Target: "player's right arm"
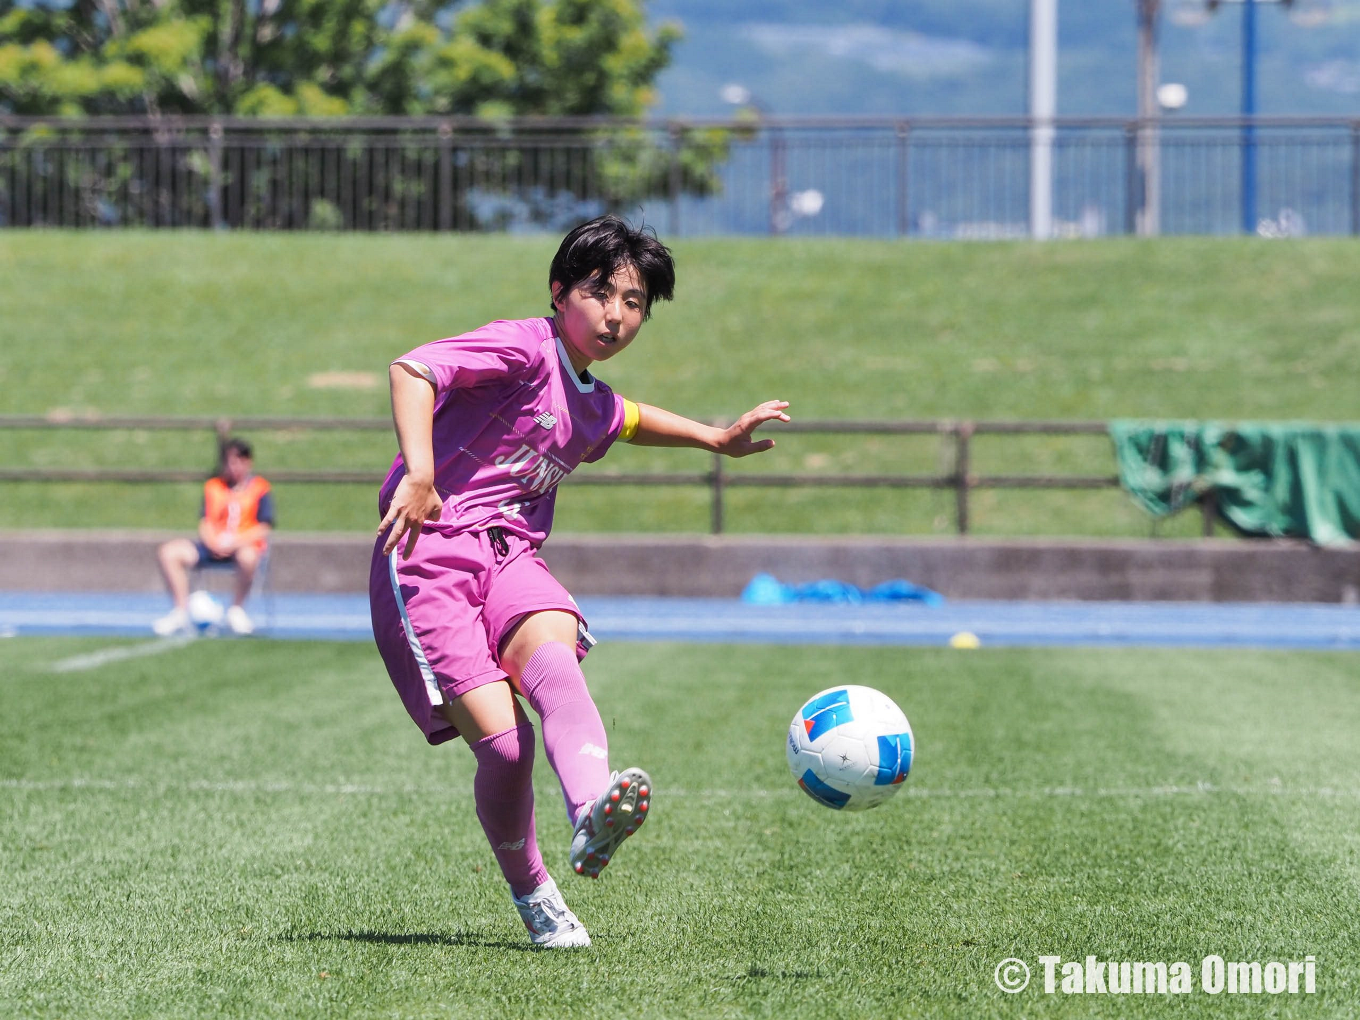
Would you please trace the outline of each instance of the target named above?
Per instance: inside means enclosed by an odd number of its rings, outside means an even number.
[[[442,511],[442,500],[434,488],[434,462],[432,439],[435,386],[408,362],[396,362],[389,369],[394,425],[406,471],[394,493],[388,511],[378,529],[378,535],[391,528],[383,547],[383,555],[388,555],[406,538],[403,557],[409,558],[425,521],[439,519]]]
[[[207,509],[208,504],[207,489],[205,485],[205,493],[202,501],[197,531],[199,541],[214,557],[224,557],[232,555],[236,550],[236,545],[209,520]]]
[[[200,518],[197,531],[199,540],[201,544],[216,556],[225,556],[235,551],[230,546],[209,522],[206,516]]]

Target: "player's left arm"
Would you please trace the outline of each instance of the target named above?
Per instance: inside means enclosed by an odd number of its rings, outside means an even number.
[[[272,490],[266,489],[259,499],[256,509],[256,522],[250,527],[239,533],[237,543],[238,547],[257,542],[267,542],[272,532],[274,524],[274,512],[272,494]]]
[[[753,433],[760,425],[772,421],[787,422],[791,420],[785,410],[789,405],[787,401],[773,400],[764,402],[741,416],[734,424],[725,429],[703,424],[658,407],[638,403],[638,427],[628,442],[642,446],[697,448],[734,457],[740,457],[770,449],[776,444],[774,439],[754,440]]]
[[[241,546],[260,541],[267,541],[273,530],[272,524],[262,522],[254,525],[239,534],[237,545]]]

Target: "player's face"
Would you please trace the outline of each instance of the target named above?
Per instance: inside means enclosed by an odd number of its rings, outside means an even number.
[[[234,450],[227,450],[224,460],[224,476],[229,485],[237,485],[250,474],[252,466],[252,459],[243,456]]]
[[[642,326],[648,298],[637,270],[630,265],[624,265],[607,281],[596,275],[567,290],[558,283],[552,284],[552,296],[557,312],[556,319],[562,340],[577,371],[583,370],[592,362],[607,360],[628,346]]]

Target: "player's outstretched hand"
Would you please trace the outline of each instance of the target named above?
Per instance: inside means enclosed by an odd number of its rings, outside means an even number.
[[[754,440],[751,436],[757,427],[769,421],[791,421],[790,416],[784,411],[789,405],[788,401],[774,400],[765,402],[741,416],[736,423],[726,430],[722,441],[719,446],[719,452],[734,457],[741,457],[771,449],[775,444],[774,439]]]
[[[402,478],[394,494],[388,511],[376,532],[381,534],[390,527],[390,531],[383,547],[383,554],[388,555],[397,547],[406,535],[406,543],[401,557],[409,558],[425,521],[439,519],[442,512],[442,500],[434,488],[433,483],[414,480],[409,474]]]

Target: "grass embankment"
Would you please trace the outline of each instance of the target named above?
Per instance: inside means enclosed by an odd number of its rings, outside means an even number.
[[[1349,420],[1360,396],[1360,246],[1344,240],[1288,242],[1204,238],[1031,245],[713,239],[677,242],[678,300],[659,308],[634,347],[599,371],[619,392],[698,417],[733,416],[763,398],[785,397],[800,418],[1106,419],[1116,417]],[[384,366],[410,347],[499,318],[546,312],[546,269],[557,239],[491,236],[340,236],[10,232],[0,235],[0,380],[6,413],[387,415]],[[733,489],[727,522],[731,531],[947,533],[953,529],[951,492]],[[0,485],[0,525],[184,527],[197,511],[197,486]],[[1121,493],[975,493],[972,526],[978,534],[1149,534],[1154,526]],[[6,465],[209,465],[209,437],[189,434],[5,433]],[[773,454],[734,466],[735,470],[947,473],[952,454],[934,438],[789,436]],[[559,502],[560,530],[702,530],[708,523],[704,489],[577,489]],[[972,468],[979,473],[1114,473],[1107,440],[978,438]],[[383,470],[395,447],[388,434],[266,434],[256,435],[259,469],[326,466]],[[281,524],[292,530],[362,529],[374,519],[371,489],[280,486]],[[592,470],[703,470],[703,455],[623,449]],[[1161,526],[1163,534],[1195,534],[1189,515]]]

